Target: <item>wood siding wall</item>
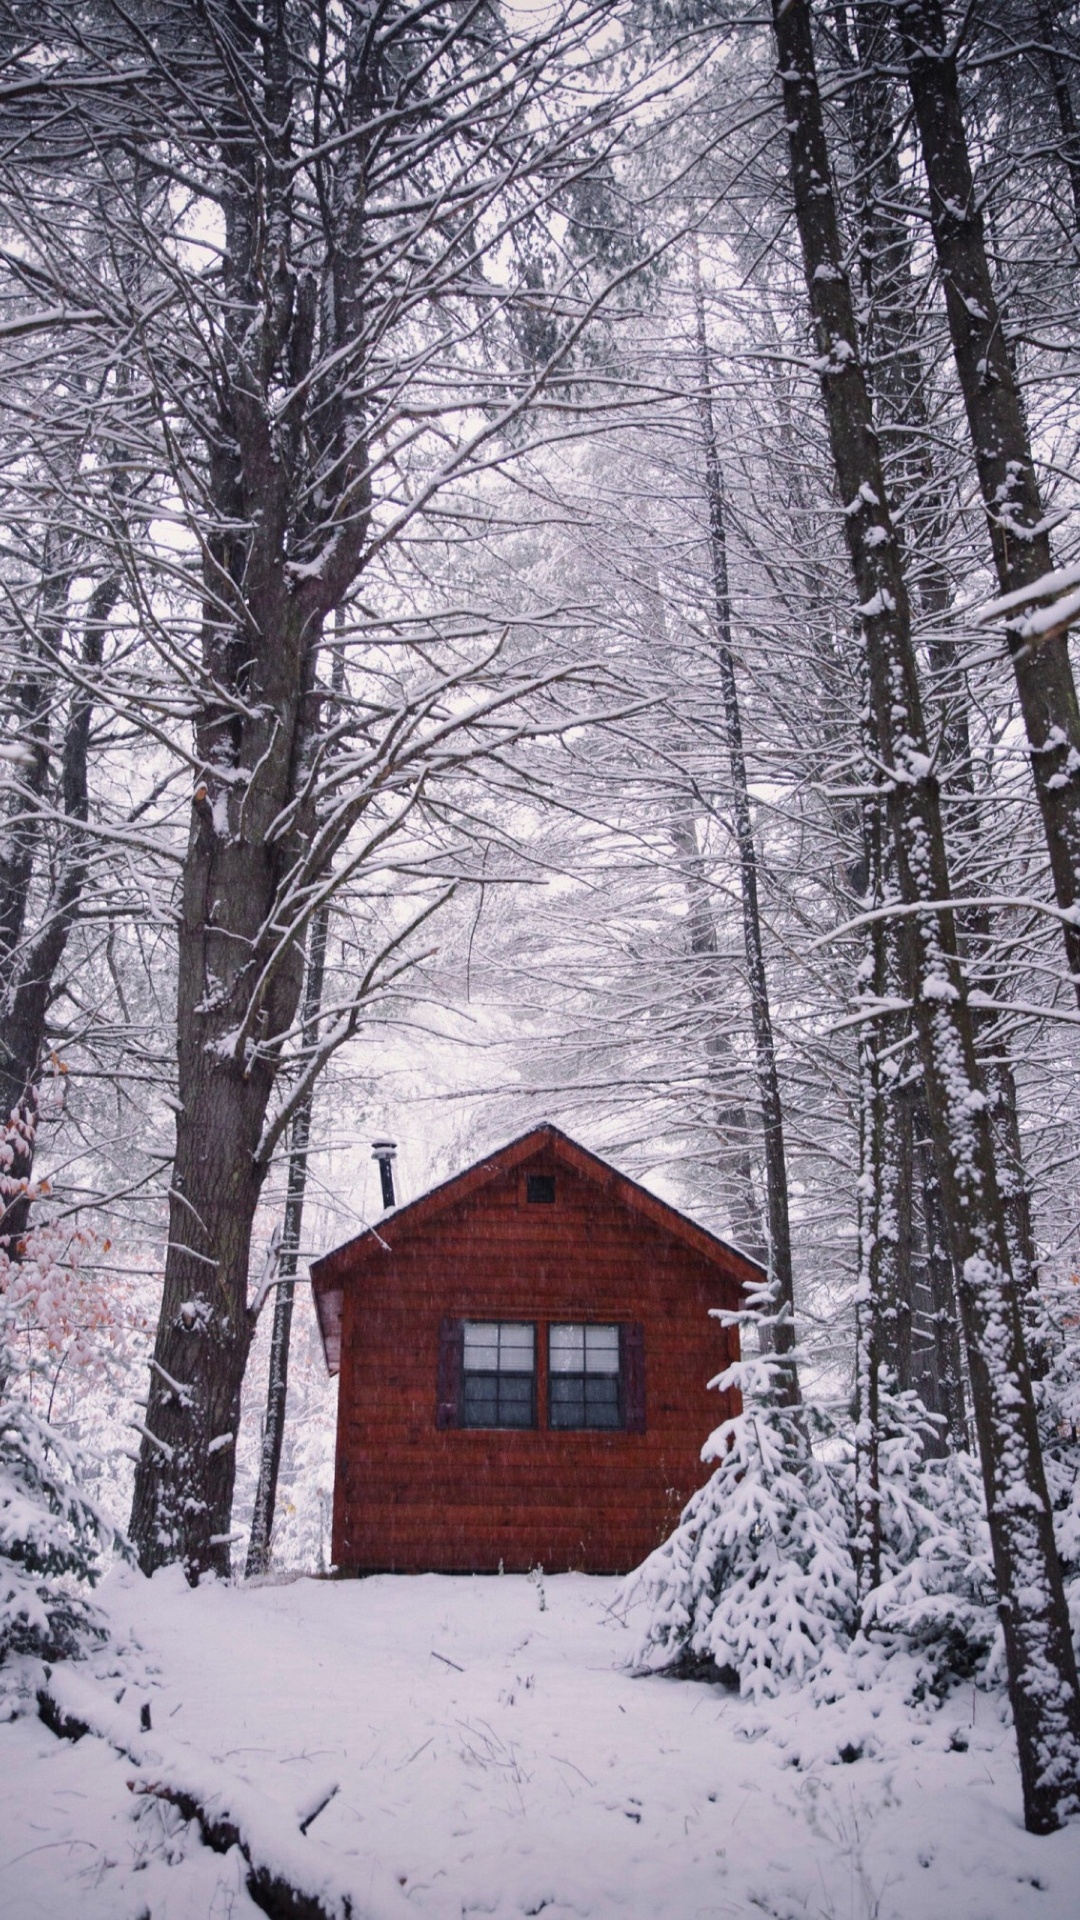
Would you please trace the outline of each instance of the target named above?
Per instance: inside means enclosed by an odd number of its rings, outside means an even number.
[[[637,1564],[669,1531],[688,1495],[708,1476],[699,1452],[708,1434],[734,1407],[706,1384],[736,1352],[737,1335],[708,1317],[710,1307],[738,1305],[742,1296],[736,1279],[562,1164],[541,1158],[522,1165],[401,1240],[392,1252],[365,1250],[345,1280],[333,1542],[334,1560],[344,1571],[524,1571],[539,1564],[550,1571],[622,1572]],[[447,1313],[471,1319],[525,1319],[537,1322],[537,1429],[524,1432],[436,1428],[439,1324]],[[640,1322],[645,1330],[646,1432],[548,1432],[546,1327],[551,1321]],[[555,1205],[528,1204],[525,1197],[525,1170],[555,1172]]]

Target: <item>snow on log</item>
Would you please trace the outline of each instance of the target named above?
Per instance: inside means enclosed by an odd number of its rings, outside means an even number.
[[[250,1784],[235,1777],[216,1760],[178,1742],[155,1735],[148,1740],[134,1719],[74,1670],[55,1667],[38,1696],[39,1717],[57,1736],[77,1740],[89,1733],[105,1741],[136,1767],[138,1773],[128,1784],[133,1793],[167,1801],[198,1826],[204,1844],[219,1853],[238,1847],[248,1867],[247,1886],[254,1903],[274,1920],[360,1920],[335,1858],[319,1843],[294,1832],[294,1816]],[[325,1792],[316,1811],[327,1803]]]

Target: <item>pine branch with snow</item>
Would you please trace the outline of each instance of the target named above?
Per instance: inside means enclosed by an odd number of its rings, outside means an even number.
[[[802,1682],[849,1641],[855,1626],[855,1579],[848,1520],[833,1471],[806,1444],[810,1409],[782,1404],[777,1391],[778,1361],[768,1354],[735,1362],[713,1383],[723,1392],[740,1392],[744,1411],[724,1421],[708,1439],[702,1457],[719,1462],[709,1482],[690,1500],[675,1531],[629,1579],[624,1590],[629,1599],[645,1598],[650,1614],[637,1654],[638,1664],[654,1670],[690,1673],[715,1671],[736,1678],[742,1692],[755,1698],[775,1693],[784,1681]],[[760,1325],[758,1312],[721,1315],[725,1324]]]
[[[914,1659],[916,1672],[912,1698],[943,1697],[961,1680],[1003,1678],[996,1588],[981,1472],[977,1460],[967,1452],[916,1462],[898,1449],[881,1477],[883,1556],[889,1571],[863,1604],[863,1631],[893,1648],[904,1647]]]

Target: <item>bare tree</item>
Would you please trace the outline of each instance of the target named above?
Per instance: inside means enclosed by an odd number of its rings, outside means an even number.
[[[544,229],[559,189],[602,168],[611,101],[591,82],[590,37],[606,11],[590,0],[520,27],[484,6],[306,8],[283,0],[114,8],[59,7],[46,21],[52,86],[43,94],[33,39],[17,43],[22,155],[9,202],[24,238],[13,279],[26,326],[30,297],[64,285],[73,312],[96,315],[126,371],[128,459],[162,475],[161,511],[179,531],[170,545],[148,534],[126,553],[127,587],[160,673],[139,716],[171,760],[187,764],[193,795],[178,914],[176,1138],[166,1272],[131,1522],[143,1567],[180,1557],[191,1572],[227,1568],[240,1390],[255,1319],[246,1293],[252,1228],[267,1169],[327,1058],[356,1032],[362,1009],[409,961],[411,937],[451,891],[464,861],[433,799],[436,783],[534,726],[526,705],[554,676],[457,609],[438,632],[409,624],[386,561],[449,489],[507,457],[549,369],[513,358],[515,315],[557,313],[555,354],[566,355],[590,313],[588,274],[578,257],[554,288],[530,283],[524,229]],[[395,841],[407,880],[381,920],[371,915],[364,961],[308,1047],[301,1001],[306,936],[330,897]],[[140,267],[118,291],[74,256],[67,210],[54,185],[75,159],[108,183],[107,246]],[[359,578],[382,580],[388,620],[357,605],[344,640],[351,663],[338,697],[319,673],[327,618],[356,595]],[[560,61],[575,63],[575,103],[560,91]]]

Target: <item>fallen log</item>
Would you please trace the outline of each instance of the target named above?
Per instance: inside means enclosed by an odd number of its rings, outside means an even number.
[[[272,1920],[354,1920],[352,1896],[340,1879],[336,1860],[318,1842],[290,1833],[291,1817],[279,1804],[229,1773],[219,1762],[158,1734],[148,1739],[134,1720],[77,1673],[66,1667],[52,1669],[38,1695],[38,1710],[43,1723],[59,1737],[76,1741],[89,1734],[103,1740],[139,1770],[127,1784],[133,1793],[166,1801],[197,1825],[204,1844],[222,1855],[237,1847],[246,1863],[248,1890],[254,1903]]]

